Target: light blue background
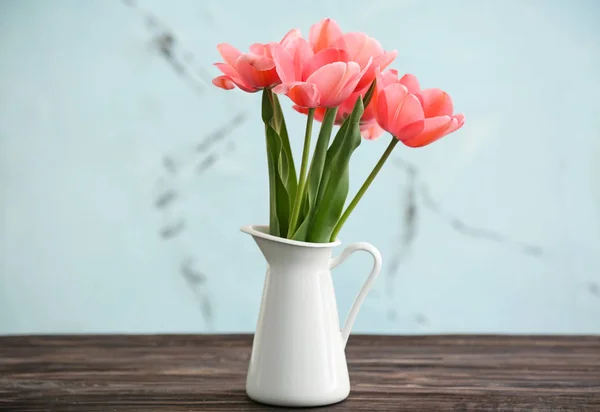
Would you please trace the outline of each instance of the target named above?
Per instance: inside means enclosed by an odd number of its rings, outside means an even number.
[[[276,41],[293,26],[307,33],[310,25],[325,16],[334,17],[346,31],[363,30],[400,53],[393,68],[418,75],[423,87],[442,87],[453,96],[456,109],[468,116],[464,129],[425,149],[398,148],[340,235],[343,242],[368,241],[380,247],[385,259],[384,270],[357,319],[355,331],[377,333],[509,332],[514,333],[600,333],[600,4],[596,1],[503,0],[419,1],[251,1],[41,1],[7,0],[0,2],[0,333],[185,332],[253,331],[264,277],[264,262],[252,240],[237,230],[241,225],[267,222],[267,181],[264,142],[259,114],[259,95],[219,90],[210,85],[218,42],[229,42],[242,49],[257,41]],[[334,274],[341,317],[345,314],[371,266],[368,256],[355,256]],[[356,190],[386,146],[388,138],[364,143],[352,160],[351,191]],[[244,120],[201,153],[196,147],[239,115]],[[304,117],[289,111],[288,121],[299,156]],[[417,217],[411,225],[404,219],[413,197]],[[167,37],[174,39],[168,55],[160,51]]]

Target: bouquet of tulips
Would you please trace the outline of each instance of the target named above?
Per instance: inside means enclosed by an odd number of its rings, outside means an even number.
[[[280,42],[251,44],[249,53],[242,53],[227,43],[218,45],[218,49],[225,62],[215,64],[223,74],[212,81],[215,86],[229,90],[236,87],[250,93],[262,90],[262,118],[265,128],[270,194],[270,234],[284,238],[317,243],[335,241],[340,230],[384,164],[399,141],[410,147],[425,146],[460,128],[464,122],[463,114],[453,114],[453,105],[450,96],[441,90],[433,88],[421,90],[416,77],[409,73],[399,78],[397,70],[385,70],[396,57],[397,51],[385,51],[377,40],[361,32],[344,33],[333,19],[324,19],[310,28],[308,40],[304,39],[297,28],[288,32]],[[349,189],[349,164],[352,154],[364,138],[371,140],[379,137],[385,130],[392,135],[390,143],[366,180],[349,204],[344,209]],[[293,109],[307,116],[303,149],[298,177],[278,94],[286,95],[293,103]],[[321,125],[310,164],[309,157],[314,119],[320,121]],[[332,140],[333,125],[340,126]]]

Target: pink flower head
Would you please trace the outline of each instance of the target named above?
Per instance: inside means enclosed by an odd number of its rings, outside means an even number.
[[[384,133],[384,129],[381,128],[377,122],[377,116],[376,116],[380,91],[388,85],[397,81],[398,77],[398,71],[391,69],[382,73],[377,68],[375,74],[377,78],[376,88],[373,93],[370,103],[366,108],[361,119],[361,133],[363,137],[369,140],[373,140],[379,137]]]
[[[352,93],[370,65],[370,60],[362,70],[358,62],[352,61],[346,50],[333,48],[325,48],[315,53],[306,40],[302,38],[295,38],[285,45],[281,44],[273,47],[272,52],[276,69],[282,83],[273,89],[274,93],[285,94],[297,105],[305,108],[334,107],[341,105]]]
[[[316,53],[327,48],[335,48],[345,50],[350,57],[350,60],[357,62],[362,70],[367,68],[367,70],[357,85],[356,91],[360,91],[364,88],[368,88],[375,78],[375,71],[378,67],[382,72],[394,60],[397,55],[397,50],[386,52],[377,40],[361,32],[342,33],[341,29],[335,20],[327,18],[311,26],[309,34],[309,43],[314,52]]]
[[[271,50],[276,43],[267,43],[269,44],[256,43],[250,46],[250,53],[242,53],[232,46],[226,43],[222,43],[217,46],[218,50],[226,63],[215,63],[215,66],[224,74],[217,77],[212,81],[215,86],[228,90],[232,89],[236,86],[242,90],[248,92],[254,92],[280,83],[280,79],[273,60]],[[285,45],[294,39],[300,37],[300,32],[296,28],[287,33],[280,44]]]
[[[412,147],[421,147],[429,144],[452,132],[458,130],[464,123],[464,114],[453,115],[453,107],[450,95],[438,89],[431,89],[421,90],[418,81],[414,75],[406,74],[400,79],[386,79],[377,72],[377,78],[382,87],[378,87],[378,98],[376,110],[376,116],[379,126],[390,133],[406,145]]]
[[[375,78],[376,69],[378,68],[382,71],[390,65],[397,55],[397,50],[386,52],[377,40],[361,32],[354,32],[345,34],[336,41],[336,45],[348,52],[353,61],[357,61],[362,68],[366,67],[368,61],[372,58],[372,62],[368,67],[366,72],[357,86],[357,90],[368,88]]]
[[[424,124],[424,128],[420,134],[403,142],[405,145],[413,147],[421,147],[429,144],[459,129],[464,125],[465,117],[463,114],[453,114],[453,104],[450,96],[445,92],[439,89],[431,88],[423,90],[417,95],[422,105],[425,119]]]
[[[378,138],[384,131],[377,123],[376,118],[376,111],[378,95],[380,89],[387,85],[397,81],[398,75],[397,71],[391,69],[379,75],[379,80],[370,101],[363,114],[360,121],[360,125],[361,135],[365,138],[370,140]],[[335,124],[340,125],[350,116],[354,107],[356,100],[359,96],[364,97],[369,88],[367,87],[358,92],[354,92],[340,105],[336,114]],[[322,122],[326,109],[324,108],[316,108],[314,116],[315,120]],[[308,114],[308,109],[294,104],[293,108],[297,111],[304,114]]]
[[[314,52],[317,53],[322,50],[333,47],[335,43],[343,34],[341,29],[335,20],[328,18],[326,18],[311,26],[309,33],[309,44]]]
[[[424,124],[424,116],[422,107],[418,97],[413,94],[409,93],[407,87],[400,83],[394,83],[381,90],[379,97],[376,115],[379,126],[390,133],[395,137],[403,142],[416,136],[423,130]]]

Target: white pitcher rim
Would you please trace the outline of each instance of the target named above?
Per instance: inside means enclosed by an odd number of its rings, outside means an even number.
[[[258,237],[280,243],[303,247],[316,248],[321,248],[334,247],[340,245],[341,241],[337,238],[335,242],[322,243],[318,243],[306,242],[283,238],[266,233],[268,230],[268,226],[264,225],[247,225],[240,228],[241,231],[248,234],[252,236]]]

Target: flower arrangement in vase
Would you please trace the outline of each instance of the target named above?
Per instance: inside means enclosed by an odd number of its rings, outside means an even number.
[[[348,396],[350,388],[344,348],[359,308],[381,268],[381,255],[375,247],[365,242],[350,244],[338,257],[332,258],[332,248],[340,244],[337,238],[339,232],[399,142],[410,147],[425,146],[461,128],[465,117],[454,113],[450,95],[439,89],[421,89],[417,78],[410,73],[399,77],[397,70],[387,69],[397,55],[396,51],[385,51],[377,40],[361,32],[344,33],[333,19],[324,19],[310,27],[308,39],[303,38],[298,28],[291,30],[278,42],[252,44],[248,53],[242,53],[229,44],[219,44],[218,49],[225,62],[215,64],[222,74],[213,80],[213,85],[228,90],[237,88],[250,93],[262,91],[262,119],[265,129],[269,184],[269,224],[245,226],[241,230],[253,236],[267,261],[268,267],[246,384],[247,395],[260,402],[285,406],[316,406],[339,402]],[[341,333],[330,271],[356,250],[368,251],[374,258],[373,269],[353,305]],[[362,141],[379,138],[385,131],[391,135],[390,143],[356,194],[348,203],[350,159]],[[306,115],[306,126],[299,170],[292,152],[290,138],[279,98],[280,94],[287,96],[296,111]],[[315,119],[321,123],[312,155],[310,151]]]

